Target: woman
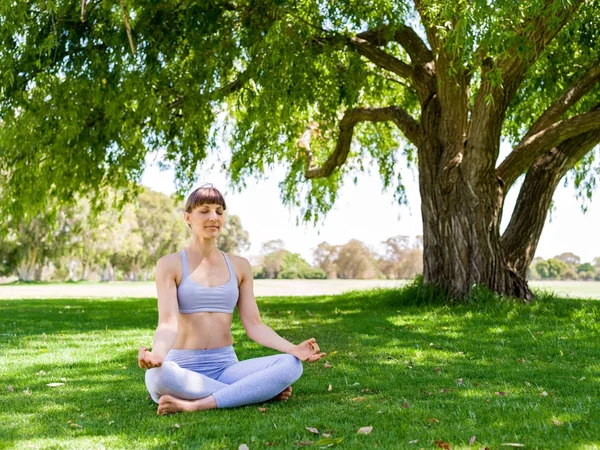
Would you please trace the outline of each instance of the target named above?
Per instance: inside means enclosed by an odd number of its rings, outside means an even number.
[[[217,249],[216,240],[224,224],[225,201],[220,192],[212,187],[199,187],[188,197],[184,217],[192,232],[191,244],[180,252],[164,256],[157,262],[156,275],[159,319],[151,351],[146,347],[141,347],[138,356],[138,365],[146,370],[146,384],[152,398],[158,405],[158,414],[232,407],[262,402],[270,399],[287,400],[291,394],[291,386],[302,374],[302,361],[315,361],[324,356],[314,338],[295,345],[284,339],[262,322],[253,292],[252,268],[246,259],[227,255]],[[264,346],[284,353],[239,362],[233,349],[231,330],[233,309],[237,305],[242,324],[249,338]]]

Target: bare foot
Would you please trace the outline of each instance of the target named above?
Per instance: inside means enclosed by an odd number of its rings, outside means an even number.
[[[273,397],[272,401],[287,401],[291,396],[292,392],[292,388],[293,387],[289,386],[288,387],[284,389],[281,393],[274,397]]]
[[[162,395],[159,400],[159,405],[157,411],[157,415],[165,415],[180,412],[189,412],[202,410],[216,408],[216,402],[212,396],[194,400],[184,400],[168,395]]]

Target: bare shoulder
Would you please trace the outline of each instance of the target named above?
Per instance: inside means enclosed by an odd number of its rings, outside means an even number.
[[[181,255],[178,253],[171,253],[164,256],[159,259],[156,266],[156,272],[166,276],[172,275],[174,277],[178,278],[182,271],[182,264]]]
[[[252,271],[251,266],[249,262],[246,258],[239,256],[235,255],[231,255],[227,254],[235,270],[238,275],[246,276],[249,274],[251,277]]]

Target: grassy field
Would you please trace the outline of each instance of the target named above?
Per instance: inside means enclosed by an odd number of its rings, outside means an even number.
[[[69,299],[0,301],[0,447],[10,449],[44,448],[59,449],[176,448],[237,449],[242,443],[253,449],[272,447],[289,449],[311,444],[314,449],[337,443],[338,448],[430,449],[511,448],[505,444],[520,444],[530,449],[600,449],[600,303],[592,300],[560,299],[542,295],[533,305],[495,299],[482,291],[476,303],[449,307],[433,301],[418,301],[416,289],[410,286],[402,290],[356,292],[338,296],[261,298],[259,302],[264,321],[290,340],[299,341],[315,336],[328,355],[324,361],[305,365],[304,375],[294,386],[294,394],[290,402],[159,417],[143,386],[143,371],[136,366],[137,346],[150,343],[156,320],[155,299]],[[273,353],[248,340],[236,319],[233,332],[240,360]],[[360,427],[372,427],[370,434],[357,434]],[[318,436],[305,428],[316,428]]]

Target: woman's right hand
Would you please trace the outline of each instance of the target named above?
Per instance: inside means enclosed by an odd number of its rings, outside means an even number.
[[[138,357],[138,363],[139,367],[146,369],[155,368],[161,366],[164,358],[153,355],[151,351],[149,351],[147,347],[143,346],[139,348]]]

